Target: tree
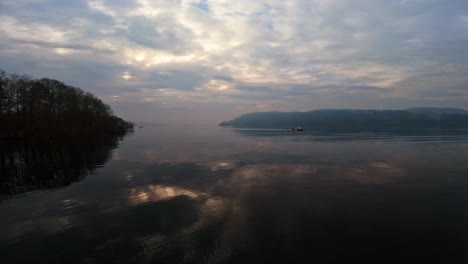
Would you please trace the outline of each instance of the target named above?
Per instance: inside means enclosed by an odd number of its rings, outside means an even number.
[[[115,116],[110,106],[104,103],[97,97],[90,93],[56,80],[47,78],[36,80],[27,75],[7,74],[0,69],[0,136],[17,138],[30,137],[44,137],[93,136],[114,133],[121,133],[134,126],[133,124]]]

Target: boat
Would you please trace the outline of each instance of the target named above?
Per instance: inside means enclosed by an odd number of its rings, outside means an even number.
[[[291,129],[293,130],[291,131],[296,132],[302,132],[305,130],[301,127],[295,127]]]

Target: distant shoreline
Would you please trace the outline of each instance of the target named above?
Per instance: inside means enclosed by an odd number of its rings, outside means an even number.
[[[404,110],[355,110],[345,109],[329,110],[325,109],[306,112],[257,112],[245,114],[231,120],[221,122],[219,126],[239,128],[290,129],[298,126],[302,127],[306,130],[327,131],[347,131],[351,132],[364,131],[405,130],[436,129],[464,129],[468,128],[468,111],[462,109],[450,108],[437,108],[424,107],[420,108],[412,108]]]

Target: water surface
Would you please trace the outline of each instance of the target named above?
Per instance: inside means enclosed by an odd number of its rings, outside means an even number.
[[[466,263],[468,259],[468,137],[466,131],[450,131],[367,133],[295,133],[285,130],[260,130],[186,126],[169,127],[155,126],[137,129],[122,140],[116,139],[94,142],[57,142],[53,144],[36,144],[2,143],[0,153],[0,257],[2,263],[250,263],[285,262],[346,263],[352,261],[363,263]]]

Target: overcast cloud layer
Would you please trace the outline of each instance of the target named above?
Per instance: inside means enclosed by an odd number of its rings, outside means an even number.
[[[464,0],[397,0],[393,1],[359,0],[287,0],[181,0],[177,1],[163,0],[1,0],[0,5],[0,67],[8,72],[28,74],[38,77],[51,77],[94,93],[110,104],[118,115],[134,120],[166,122],[170,121],[181,122],[191,121],[216,122],[247,112],[277,110],[310,110],[320,108],[381,108],[396,109],[417,106],[442,106],[468,108],[468,2]]]

